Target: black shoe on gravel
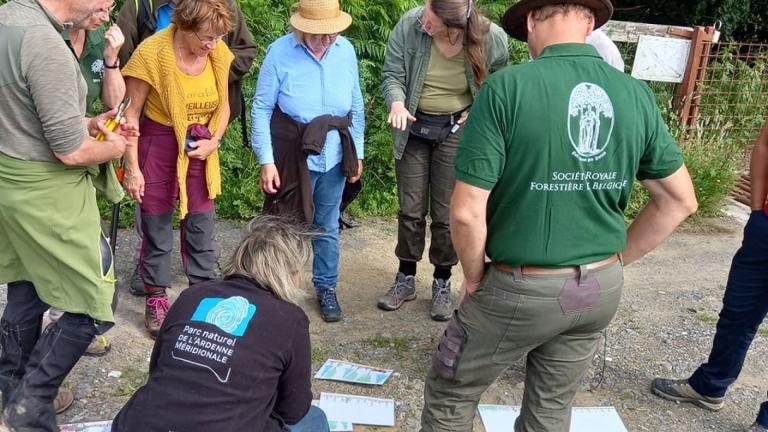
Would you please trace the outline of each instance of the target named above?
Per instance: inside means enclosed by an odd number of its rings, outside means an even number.
[[[129,287],[129,291],[132,295],[139,296],[146,296],[144,288],[144,283],[139,274],[139,269],[138,265],[136,265],[130,279]]]

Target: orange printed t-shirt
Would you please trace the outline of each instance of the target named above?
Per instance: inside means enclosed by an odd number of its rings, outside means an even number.
[[[203,72],[195,76],[191,76],[176,68],[175,73],[185,93],[186,99],[187,125],[199,123],[207,126],[219,102],[219,98],[214,73],[209,60]],[[172,125],[170,116],[162,104],[159,94],[153,87],[148,94],[144,113],[151,119],[162,124]]]

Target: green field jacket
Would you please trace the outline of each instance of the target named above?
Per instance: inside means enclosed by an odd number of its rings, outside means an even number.
[[[422,13],[424,7],[417,7],[405,13],[394,28],[390,36],[382,74],[382,89],[387,108],[395,101],[402,101],[410,113],[414,114],[418,106],[430,59],[432,37],[422,30],[418,20]],[[500,27],[492,23],[489,31],[485,38],[485,51],[487,66],[490,73],[505,67],[509,61],[508,37]],[[397,160],[402,157],[408,138],[409,130],[403,131],[393,128],[394,153]],[[475,83],[475,77],[471,65],[467,59],[466,64],[466,75],[473,98],[479,89]]]

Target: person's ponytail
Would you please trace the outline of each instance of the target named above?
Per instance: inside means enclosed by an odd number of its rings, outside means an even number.
[[[488,69],[486,60],[485,45],[484,40],[485,36],[490,30],[490,20],[483,16],[473,0],[469,0],[469,12],[466,19],[466,25],[464,35],[464,41],[467,58],[471,63],[475,78],[475,83],[479,87],[488,76]]]

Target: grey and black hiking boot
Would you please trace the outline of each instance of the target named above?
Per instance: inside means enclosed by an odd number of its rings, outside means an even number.
[[[404,302],[416,299],[415,282],[414,275],[407,276],[401,272],[397,272],[393,285],[389,288],[388,292],[379,299],[377,306],[381,309],[388,311],[396,310],[401,307]]]
[[[440,321],[446,321],[451,318],[453,311],[451,295],[451,285],[450,280],[444,279],[433,279],[432,288],[432,305],[430,315],[433,320]]]
[[[651,385],[651,389],[654,394],[665,399],[680,402],[688,402],[705,409],[712,411],[717,411],[724,407],[724,397],[708,397],[700,394],[690,386],[687,379],[682,379],[676,380],[660,378],[655,378]]]
[[[134,270],[132,273],[129,284],[129,292],[136,296],[144,296],[147,294],[144,290],[144,283],[140,275],[139,268],[138,264],[134,266]]]

